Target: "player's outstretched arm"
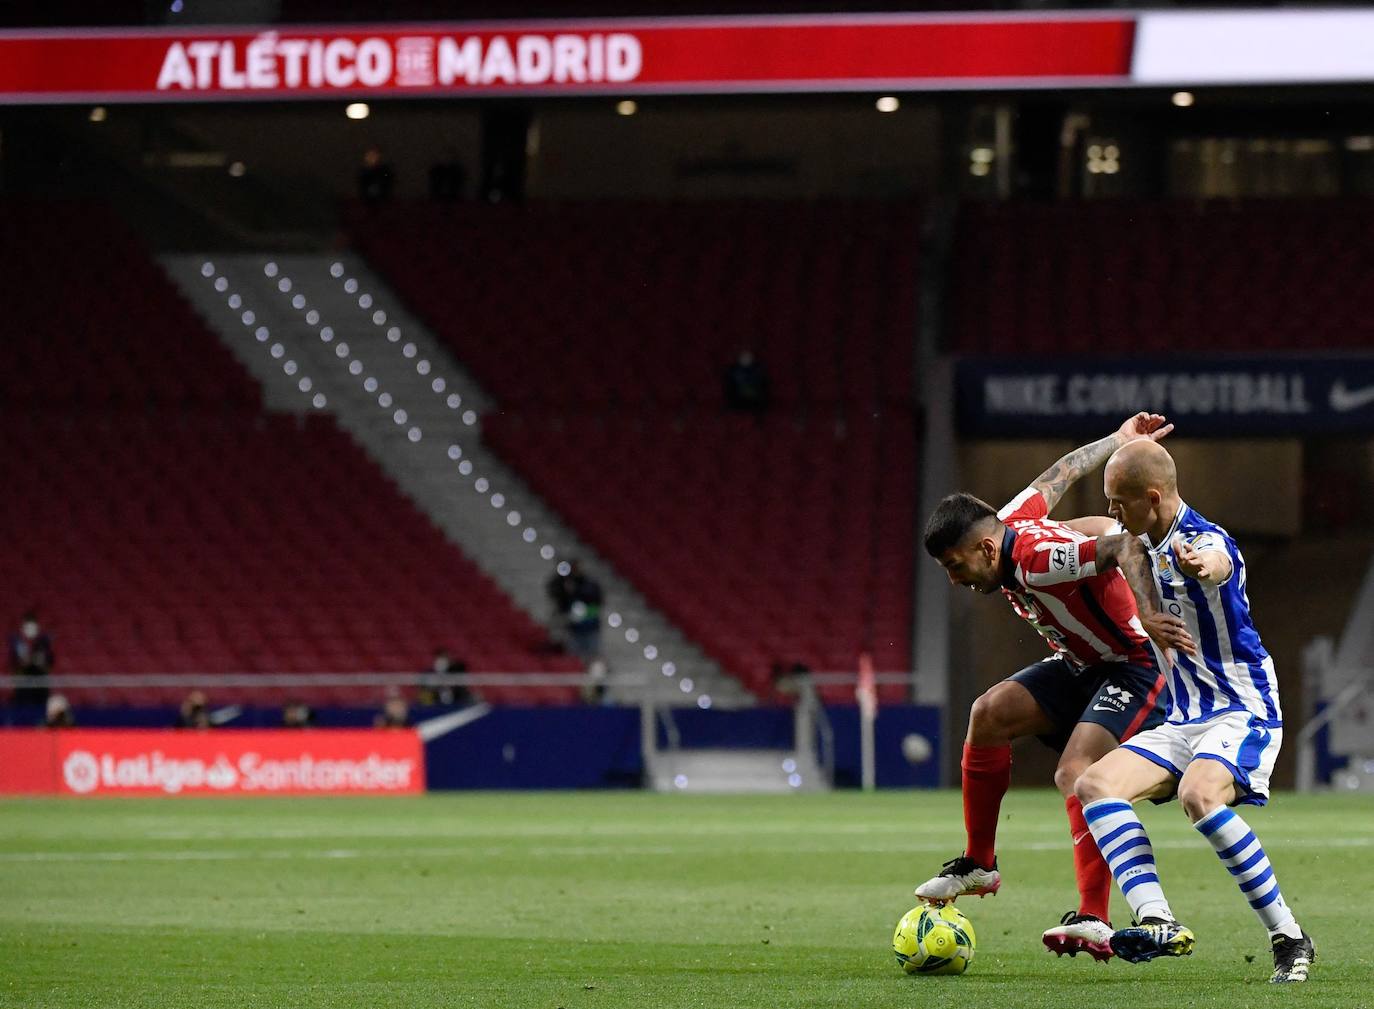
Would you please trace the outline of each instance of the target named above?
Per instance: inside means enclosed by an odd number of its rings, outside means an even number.
[[[1140,412],[1125,421],[1117,431],[1103,439],[1080,447],[1065,455],[1033,481],[1032,485],[1044,498],[1048,509],[1052,511],[1069,487],[1082,477],[1099,467],[1119,448],[1128,442],[1141,437],[1148,437],[1158,442],[1174,428],[1162,415]]]
[[[1179,571],[1186,576],[1209,585],[1219,585],[1229,580],[1233,570],[1233,564],[1229,555],[1224,549],[1207,549],[1199,550],[1180,535],[1175,541],[1174,554]]]
[[[1118,527],[1118,523],[1114,520],[1104,516],[1086,516],[1077,518],[1065,520],[1063,524],[1087,536],[1096,537],[1109,535]]]
[[[1138,611],[1145,631],[1162,650],[1177,649],[1190,656],[1197,655],[1196,646],[1183,620],[1162,610],[1158,590],[1145,546],[1137,537],[1125,534],[1098,537],[1096,541],[1096,568],[1099,573],[1116,567],[1121,570],[1136,599]]]

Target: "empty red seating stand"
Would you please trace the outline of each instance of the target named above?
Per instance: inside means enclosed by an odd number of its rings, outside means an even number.
[[[0,499],[6,575],[0,582],[0,619],[14,623],[33,604],[55,636],[59,673],[88,674],[419,672],[441,644],[476,672],[577,671],[575,660],[538,654],[545,634],[426,519],[329,417],[261,416],[257,386],[202,324],[127,231],[97,207],[73,205],[27,209],[0,204],[0,263],[7,276],[6,368],[0,370],[0,403],[4,424],[0,460],[10,488]],[[277,703],[289,696],[315,703],[381,703],[381,687],[211,691],[211,702]],[[85,690],[74,693],[77,702],[155,703],[180,701],[185,688],[135,691]],[[485,696],[497,701],[561,703],[576,696],[570,688],[490,689]]]
[[[774,400],[781,405],[911,403],[916,302],[918,218],[907,204],[767,202],[660,206],[617,203],[519,207],[467,205],[401,204],[359,218],[355,231],[363,251],[504,408],[587,409],[608,404],[637,409],[720,403],[722,371],[742,348],[752,348],[771,373]]]
[[[962,353],[1110,354],[1240,352],[1367,347],[1374,343],[1374,283],[1367,267],[1374,255],[1374,202],[1255,200],[1231,203],[1161,202],[1098,202],[1049,205],[971,204],[962,209],[952,273],[950,349]]]
[[[879,670],[906,670],[910,665],[915,458],[911,410],[917,286],[918,213],[910,204],[743,202],[670,205],[602,204],[502,206],[401,204],[356,216],[355,233],[364,252],[501,404],[501,412],[483,419],[485,436],[577,529],[714,658],[761,696],[772,697],[770,666],[801,661],[816,670],[853,671],[860,650],[870,647]],[[764,423],[723,413],[721,383],[725,367],[743,347],[753,350],[770,374],[775,408]],[[834,688],[827,697],[852,701],[852,688]]]
[[[915,430],[909,413],[875,418],[871,413],[804,421],[771,417],[762,423],[712,412],[685,418],[497,415],[487,418],[484,429],[491,444],[530,478],[532,484],[656,604],[754,692],[770,698],[772,663],[801,661],[816,671],[854,671],[859,650],[870,648],[879,671],[909,668],[911,644],[915,476]],[[826,699],[852,702],[853,688],[823,688]],[[904,689],[884,685],[884,700],[902,700]]]

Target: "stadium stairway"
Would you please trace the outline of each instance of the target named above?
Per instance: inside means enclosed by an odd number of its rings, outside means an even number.
[[[355,255],[167,255],[163,266],[212,330],[261,383],[266,407],[298,412],[311,410],[314,397],[324,395],[324,406],[412,500],[535,621],[552,628],[556,622],[544,588],[553,566],[540,551],[552,545],[558,560],[576,557],[606,592],[604,614],[619,613],[620,627],[603,626],[602,651],[613,672],[646,674],[660,697],[689,703],[703,693],[725,707],[751,703],[741,683],[726,674],[569,527],[521,479],[482,444],[479,418],[493,407],[488,396],[414,316],[408,313],[397,295]],[[633,702],[642,694],[635,687],[612,692],[612,699]],[[230,281],[225,291],[216,291],[211,278],[220,274]],[[659,675],[664,661],[676,665],[675,677]],[[235,292],[243,300],[235,307],[227,299]],[[202,271],[212,261],[211,277]]]
[[[663,751],[650,761],[650,784],[658,792],[757,793],[829,790],[825,775],[813,754],[785,750],[760,749],[714,749]]]

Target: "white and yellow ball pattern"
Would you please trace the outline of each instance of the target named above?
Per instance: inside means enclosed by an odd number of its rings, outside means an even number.
[[[898,923],[893,939],[893,950],[905,973],[939,975],[960,974],[966,971],[974,956],[976,939],[974,929],[969,919],[952,904],[937,906],[922,904],[906,913]]]

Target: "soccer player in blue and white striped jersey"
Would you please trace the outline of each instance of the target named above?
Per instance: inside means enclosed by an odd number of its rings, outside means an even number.
[[[1180,500],[1173,459],[1154,441],[1138,440],[1125,445],[1108,461],[1104,481],[1110,514],[1136,537],[1133,548],[1149,552],[1161,605],[1158,613],[1143,621],[1155,642],[1183,643],[1168,656],[1170,708],[1163,725],[1139,734],[1091,766],[1075,785],[1088,825],[1136,919],[1137,926],[1114,933],[1110,946],[1119,957],[1134,962],[1191,953],[1194,935],[1175,918],[1162,889],[1151,843],[1131,804],[1176,795],[1196,830],[1208,840],[1269,933],[1274,961],[1273,983],[1305,981],[1315,954],[1313,943],[1294,918],[1260,841],[1231,806],[1267,803],[1269,781],[1282,738],[1282,717],[1274,666],[1250,618],[1244,559],[1231,536]]]

